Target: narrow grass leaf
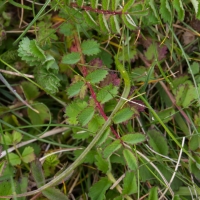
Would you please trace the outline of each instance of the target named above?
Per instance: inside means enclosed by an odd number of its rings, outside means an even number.
[[[166,139],[161,133],[155,130],[152,130],[148,131],[149,142],[148,140],[150,146],[151,146],[152,149],[159,153],[163,155],[168,155],[169,150]]]
[[[123,192],[121,192],[125,195],[130,195],[136,193],[137,193],[137,183],[135,173],[132,171],[128,172],[130,171],[127,171],[124,179],[123,180]]]
[[[104,177],[102,178],[90,188],[89,193],[90,194],[88,194],[91,199],[92,200],[104,200],[105,198],[105,194],[106,190],[110,187],[112,183],[111,182],[107,177]]]
[[[126,121],[132,117],[134,113],[130,108],[123,108],[123,109],[117,112],[113,118],[113,122],[116,124],[118,124]]]
[[[105,148],[103,154],[105,158],[107,158],[121,147],[122,145],[120,142],[120,140],[116,140],[113,142]]]
[[[128,134],[121,137],[122,141],[126,142],[128,144],[132,144],[132,145],[140,143],[145,141],[146,139],[146,138],[143,134],[137,133],[133,133],[135,134]]]
[[[138,168],[137,159],[136,158],[130,150],[126,149],[123,150],[123,155],[127,164],[129,168],[129,169],[134,170],[136,170]]]

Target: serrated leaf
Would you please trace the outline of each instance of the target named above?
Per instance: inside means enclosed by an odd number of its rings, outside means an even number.
[[[105,78],[108,73],[108,72],[107,70],[99,69],[97,70],[96,70],[86,76],[86,80],[93,84],[99,83],[101,81]]]
[[[108,85],[104,87],[101,89],[100,90],[97,94],[97,100],[103,104],[106,102],[107,102],[116,96],[118,92],[118,87],[116,87],[111,84],[109,85]]]
[[[22,153],[22,158],[23,162],[27,163],[31,162],[35,159],[34,150],[32,147],[29,146],[25,148]]]
[[[96,160],[95,165],[97,166],[98,170],[102,171],[103,173],[107,173],[110,169],[109,163],[110,164],[108,160],[103,159],[101,155],[99,154],[98,153],[95,157]]]
[[[83,54],[88,55],[95,55],[99,53],[100,51],[100,44],[96,42],[98,41],[93,40],[86,40],[82,42],[81,47]]]
[[[82,111],[78,117],[79,122],[83,125],[81,126],[84,126],[91,120],[93,116],[95,111],[93,107],[88,107],[86,108]]]
[[[107,158],[121,147],[122,145],[119,140],[115,140],[115,141],[108,145],[104,150],[103,154],[105,158]]]
[[[160,154],[164,155],[168,155],[169,150],[166,139],[161,133],[155,130],[149,130],[148,133],[149,141],[148,141],[151,148]]]
[[[13,144],[15,144],[19,143],[22,139],[22,134],[20,132],[14,131],[13,130],[12,137]]]
[[[135,30],[136,26],[137,27],[134,21],[129,14],[122,14],[122,19],[127,28],[129,28],[131,30]]]
[[[94,132],[92,133],[96,133],[96,132],[105,122],[104,118],[103,117],[98,115],[94,115],[90,122],[88,123],[88,127],[89,131]]]
[[[42,193],[46,198],[47,196],[48,200],[68,200],[68,198],[66,194],[64,194],[58,189],[51,187],[49,188],[48,188],[42,191]]]
[[[172,13],[168,0],[161,0],[160,9],[160,13],[162,18],[164,22],[169,22],[170,24],[172,17]]]
[[[13,139],[12,134],[11,134],[7,132],[4,133],[6,134],[1,135],[1,144],[12,145],[13,145]]]
[[[136,170],[138,167],[137,160],[133,154],[129,149],[124,149],[123,151],[123,155],[125,159],[126,163],[130,170]]]
[[[62,63],[67,64],[71,64],[72,65],[77,63],[80,59],[80,53],[76,52],[71,52],[73,53],[70,53],[66,55],[64,55],[62,59]]]
[[[107,177],[104,177],[102,178],[90,188],[89,193],[90,194],[88,194],[91,199],[92,200],[104,200],[105,198],[105,194],[106,190],[110,187],[112,183],[111,182]]]
[[[31,171],[34,179],[38,188],[44,185],[45,183],[45,179],[43,171],[42,166],[39,160],[36,160],[32,162],[31,165]]]
[[[156,7],[155,6],[155,1],[154,0],[150,0],[149,3],[150,6],[153,11],[156,18],[159,19],[159,18]]]
[[[38,87],[37,87],[32,83],[28,81],[23,81],[21,84],[24,94],[27,100],[33,100],[38,97],[40,93],[39,92]]]
[[[99,14],[98,16],[100,28],[101,28],[102,33],[109,33],[110,31],[109,27],[108,26],[107,21],[104,14]]]
[[[121,140],[127,143],[127,144],[131,144],[132,145],[140,143],[146,140],[146,139],[145,135],[139,133],[135,133],[133,134],[128,134],[121,137]]]
[[[19,165],[21,163],[21,159],[20,158],[17,154],[13,153],[9,153],[8,156],[10,164],[13,166]]]
[[[110,26],[113,34],[114,33],[119,33],[120,35],[120,25],[119,27],[118,17],[115,15],[111,15],[110,20]]]
[[[123,192],[121,192],[125,195],[126,193],[126,195],[130,195],[136,193],[137,193],[137,182],[136,177],[133,171],[127,171],[125,175],[125,178],[123,180]]]
[[[124,108],[122,109],[116,113],[114,117],[113,118],[113,122],[116,124],[118,124],[126,121],[132,117],[134,113],[130,108]]]
[[[67,93],[69,96],[69,98],[76,96],[80,91],[84,84],[84,82],[83,81],[79,81],[75,83],[74,83],[67,89]]]
[[[182,2],[182,0],[173,0],[173,5],[178,14],[178,18],[181,22],[182,21],[184,20],[185,12]]]
[[[199,11],[199,1],[197,0],[191,0],[191,4],[192,2],[196,15]]]

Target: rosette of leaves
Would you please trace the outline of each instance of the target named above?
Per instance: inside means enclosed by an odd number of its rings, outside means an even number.
[[[34,73],[36,81],[47,93],[54,94],[54,93],[58,92],[58,88],[60,84],[60,80],[58,77],[58,66],[54,58],[49,54],[47,54],[41,49],[36,40],[30,40],[30,39],[26,37],[24,38],[23,38],[19,45],[18,52],[18,56],[30,66],[36,66],[35,70],[34,68]]]

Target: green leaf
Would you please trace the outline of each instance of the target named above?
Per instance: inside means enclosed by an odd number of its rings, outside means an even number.
[[[147,78],[148,70],[146,67],[140,66],[141,67],[136,67],[132,70],[131,75],[130,75],[133,80],[134,78],[134,81],[141,82],[145,82]],[[152,80],[154,79],[154,76],[152,72],[151,75],[149,79]]]
[[[36,160],[32,162],[31,165],[31,171],[34,179],[38,188],[44,185],[45,185],[45,179],[44,174],[42,168],[41,162],[38,160]]]
[[[24,94],[27,100],[33,100],[38,97],[40,93],[39,92],[38,88],[32,83],[28,81],[23,81],[21,84]]]
[[[175,111],[173,107],[169,107],[169,108],[162,110],[161,111],[157,113],[159,117],[163,122],[163,123],[167,123],[168,121],[172,120],[174,115],[175,115]]]
[[[159,189],[157,187],[153,187],[150,189],[150,193],[148,199],[149,200],[158,200],[158,193],[157,189]]]
[[[86,55],[95,55],[99,53],[100,51],[100,44],[96,42],[98,41],[92,40],[86,40],[84,41],[83,41],[81,45],[82,53]]]
[[[116,124],[118,124],[126,121],[132,117],[134,113],[131,109],[130,111],[130,108],[124,108],[122,109],[116,113],[114,117],[113,118],[113,122]]]
[[[149,130],[148,133],[149,141],[148,141],[151,148],[157,152],[163,155],[168,155],[169,150],[166,139],[161,133],[155,130]]]
[[[104,10],[108,10],[109,9],[110,1],[111,0],[102,0],[102,9]]]
[[[99,83],[101,81],[105,78],[108,73],[108,72],[107,70],[99,69],[97,70],[96,70],[86,76],[86,80],[93,84]]]
[[[22,139],[22,137],[23,137],[21,133],[16,131],[13,131],[12,136],[12,143],[15,144],[19,143]]]
[[[14,166],[19,165],[21,163],[21,159],[20,158],[17,154],[13,153],[9,153],[8,156],[9,160],[11,165]]]
[[[84,18],[87,24],[95,29],[95,28],[99,27],[98,26],[95,20],[90,14],[90,13],[86,11],[87,12],[82,12]]]
[[[83,6],[84,0],[78,0],[76,1],[78,6],[81,7]]]
[[[162,18],[164,22],[166,22],[170,23],[172,19],[172,13],[168,0],[161,0],[160,9],[160,13]]]
[[[173,0],[173,5],[178,14],[178,19],[181,21],[183,21],[185,16],[185,12],[182,2],[182,0]]]
[[[30,119],[32,124],[35,125],[44,124],[44,122],[51,119],[51,116],[49,108],[44,104],[42,103],[38,103],[34,105],[31,106],[35,109],[38,110],[39,113],[37,113],[31,109],[29,107],[27,111],[28,111],[28,116]]]
[[[129,28],[131,30],[135,30],[137,26],[136,25],[134,21],[131,17],[130,15],[126,14],[122,14],[122,16],[121,16],[123,21],[127,28]]]
[[[199,69],[200,67],[199,63],[195,62],[193,62],[190,69],[189,67],[188,69],[188,73],[195,75],[199,73]],[[191,72],[190,70],[191,68]]]
[[[110,162],[107,160],[103,159],[101,155],[99,154],[98,153],[95,157],[96,160],[95,165],[97,166],[98,170],[102,171],[103,173],[107,173],[110,169]]]
[[[137,160],[133,154],[129,149],[124,149],[123,151],[123,155],[128,166],[130,170],[136,170],[138,167]]]
[[[6,134],[1,135],[1,144],[12,145],[13,145],[13,139],[12,134],[11,134],[7,132],[4,133]]]
[[[84,126],[91,120],[93,116],[95,111],[94,108],[95,107],[88,107],[86,108],[82,111],[78,117],[79,122],[83,125],[81,126]]]
[[[109,85],[108,85],[100,89],[100,90],[97,94],[97,100],[103,104],[106,102],[107,102],[116,96],[118,92],[118,87],[116,87],[111,84]]]
[[[93,9],[97,9],[98,7],[98,0],[90,0],[91,6]]]
[[[117,9],[118,5],[119,7],[120,0],[112,0],[111,3],[111,7],[112,11],[118,10]]]
[[[55,167],[60,163],[59,158],[58,160],[58,155],[54,154],[50,155],[45,158],[45,162],[44,162],[46,166]],[[45,154],[45,156],[47,155],[49,154]]]
[[[63,23],[59,30],[60,33],[66,36],[70,36],[73,35],[74,31],[74,28],[72,24],[70,23]]]
[[[120,142],[120,140],[116,140],[110,144],[105,148],[103,153],[105,158],[107,158],[111,156],[111,154],[112,154],[119,149],[122,145]]]
[[[105,199],[105,195],[106,191],[112,184],[108,178],[106,177],[104,177],[102,178],[90,188],[89,193],[90,194],[88,194],[91,199],[92,200],[103,200]]]
[[[120,29],[119,20],[117,16],[115,15],[111,15],[110,20],[110,26],[113,34],[114,33],[119,33],[120,35]]]
[[[2,183],[1,181],[0,188],[0,196],[4,196],[11,195],[13,194],[11,181],[3,181]],[[2,200],[9,200],[12,198],[0,198]]]
[[[124,13],[128,11],[128,9],[130,9],[134,3],[136,1],[134,0],[129,0],[124,6],[123,11]]]
[[[74,83],[67,89],[67,93],[69,96],[69,98],[76,96],[80,91],[84,84],[84,82],[83,81],[79,81],[75,83]]]
[[[131,144],[132,145],[140,143],[146,140],[146,139],[145,135],[139,133],[135,133],[133,134],[128,134],[121,137],[121,140],[127,143],[127,144]]]
[[[89,131],[94,132],[92,133],[96,133],[99,128],[105,123],[105,121],[103,117],[98,115],[94,115],[90,122],[88,123],[88,127]]]
[[[192,2],[196,15],[199,11],[199,1],[197,0],[191,0],[191,4]]]
[[[80,59],[80,53],[76,52],[71,52],[73,53],[70,53],[66,55],[64,55],[62,59],[62,63],[67,64],[71,64],[72,65],[77,63]]]
[[[193,134],[189,142],[189,146],[190,150],[194,151],[200,148],[200,135],[199,134],[197,135],[194,134],[194,136]]]
[[[123,180],[123,192],[121,192],[125,195],[126,193],[126,195],[130,195],[136,193],[137,193],[137,182],[135,174],[133,171],[127,171],[125,175],[125,178]]]
[[[51,187],[49,188],[48,188],[42,191],[42,194],[46,197],[47,197],[48,200],[68,200],[68,198],[66,194],[64,194],[58,189]]]
[[[108,26],[107,21],[104,14],[99,14],[98,16],[100,28],[101,28],[102,33],[109,33],[110,31],[109,27]]]
[[[25,148],[22,153],[22,158],[23,162],[28,163],[32,162],[35,158],[34,151],[35,150],[31,147],[29,146]]]
[[[88,154],[84,157],[83,163],[87,163],[91,164],[95,162],[95,155],[97,154],[95,150],[90,150]],[[84,150],[85,149],[78,149],[80,150],[76,150],[73,152],[75,157],[74,159],[78,158],[77,157],[81,155]]]

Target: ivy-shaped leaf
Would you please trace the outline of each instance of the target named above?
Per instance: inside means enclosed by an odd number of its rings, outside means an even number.
[[[99,69],[97,70],[96,70],[86,76],[86,80],[93,84],[99,83],[101,81],[105,78],[108,73],[108,72],[107,70]]]
[[[70,53],[66,55],[64,55],[62,59],[62,63],[67,64],[71,64],[72,65],[77,63],[80,59],[80,53],[76,52],[71,52],[73,53]]]
[[[88,55],[95,55],[99,53],[100,51],[100,44],[96,42],[98,41],[93,40],[87,40],[82,42],[81,47],[83,54]]]
[[[113,118],[113,122],[116,124],[118,124],[126,121],[132,117],[134,113],[130,108],[124,108],[122,109],[116,113],[114,117]]]
[[[91,199],[92,200],[104,200],[105,198],[105,194],[107,189],[111,186],[112,182],[106,177],[104,177],[102,178],[90,188],[89,193],[90,194],[88,194]]]

